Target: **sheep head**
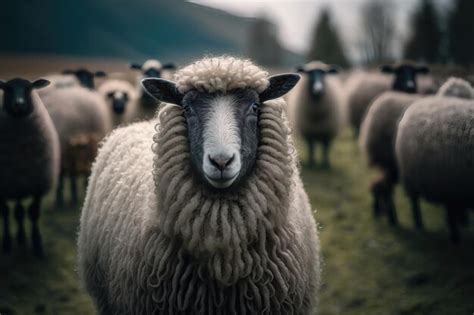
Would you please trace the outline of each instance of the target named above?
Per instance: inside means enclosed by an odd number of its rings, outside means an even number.
[[[31,82],[25,79],[15,78],[6,82],[0,81],[0,87],[3,91],[3,108],[11,117],[22,117],[27,116],[33,112],[34,108],[32,93],[33,89],[39,89],[48,86],[50,82],[44,79],[39,79],[33,82]]]

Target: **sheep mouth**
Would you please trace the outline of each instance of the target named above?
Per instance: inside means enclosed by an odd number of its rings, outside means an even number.
[[[230,177],[223,177],[223,176],[216,178],[218,177],[211,177],[206,174],[204,174],[206,179],[214,188],[218,188],[221,189],[230,187],[238,176],[240,172],[236,172],[235,174]]]

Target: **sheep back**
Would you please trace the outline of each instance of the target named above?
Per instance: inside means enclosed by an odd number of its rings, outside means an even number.
[[[391,174],[396,179],[398,174],[395,156],[395,143],[398,124],[406,109],[414,102],[420,98],[420,95],[389,91],[384,93],[375,99],[373,103],[369,108],[362,124],[359,139],[361,149],[367,157],[370,165],[377,166]]]
[[[396,143],[396,153],[402,180],[407,191],[413,195],[420,195],[435,203],[474,206],[474,200],[474,101],[448,97],[430,97],[418,101],[406,111],[400,123]]]
[[[7,115],[0,105],[0,199],[19,199],[35,195],[45,195],[54,185],[59,171],[59,144],[57,132],[48,114],[36,92],[32,91],[34,110],[28,117],[20,118],[13,118]]]

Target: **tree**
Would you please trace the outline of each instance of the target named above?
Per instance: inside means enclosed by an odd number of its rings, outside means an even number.
[[[313,37],[311,45],[309,49],[308,56],[308,60],[320,60],[329,63],[337,64],[343,67],[349,66],[344,50],[343,46],[336,28],[332,23],[329,9],[323,9],[319,17],[313,33]]]
[[[270,66],[280,65],[282,60],[283,50],[277,38],[277,30],[276,26],[264,17],[256,18],[250,29],[248,43],[248,53],[249,57],[259,64]]]
[[[366,63],[379,63],[384,62],[391,58],[390,54],[395,34],[395,26],[393,17],[391,14],[393,11],[391,5],[386,2],[378,1],[369,1],[362,7],[362,30],[359,44],[365,59]]]
[[[422,4],[414,14],[411,22],[413,33],[407,42],[404,51],[405,58],[431,63],[439,62],[440,56],[441,32],[438,16],[434,6],[433,5],[431,0],[423,0]]]
[[[455,6],[448,19],[449,52],[452,60],[456,63],[464,65],[474,64],[474,40],[473,36],[474,32],[474,0],[456,0]]]

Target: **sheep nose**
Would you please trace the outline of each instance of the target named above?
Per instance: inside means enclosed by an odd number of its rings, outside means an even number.
[[[231,154],[233,155],[231,156],[228,154],[218,154],[214,155],[208,155],[209,160],[211,164],[222,172],[233,162],[235,158],[235,154]]]

